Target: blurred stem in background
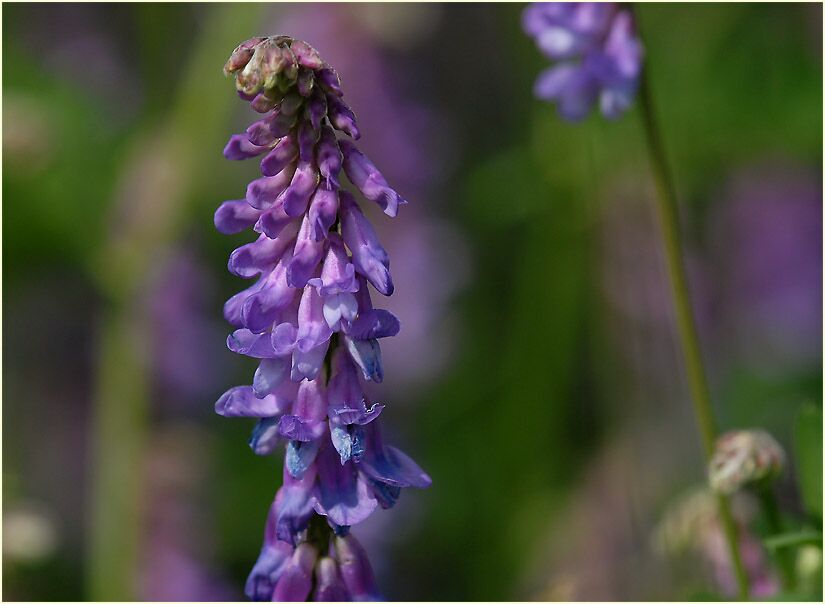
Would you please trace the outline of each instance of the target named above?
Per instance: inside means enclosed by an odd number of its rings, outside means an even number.
[[[209,191],[209,168],[225,133],[213,125],[226,123],[233,99],[219,70],[236,43],[250,36],[264,5],[245,5],[241,11],[237,5],[211,5],[192,53],[175,72],[180,78],[178,99],[171,104],[167,118],[134,143],[115,191],[114,213],[110,218],[110,237],[94,269],[108,306],[101,321],[92,454],[92,486],[89,528],[91,533],[88,557],[88,596],[90,600],[136,600],[136,572],[140,553],[142,461],[150,399],[147,341],[150,327],[137,302],[151,269],[186,223],[188,206],[198,193]],[[173,55],[166,60],[178,61]]]
[[[766,484],[757,486],[757,492],[765,517],[770,535],[775,536],[784,534],[782,522],[776,498],[771,485]],[[795,587],[794,562],[792,555],[792,551],[787,548],[779,548],[775,553],[775,557],[777,562],[783,587],[787,590],[793,590]]]
[[[667,269],[669,274],[680,343],[684,357],[690,392],[707,463],[712,457],[717,436],[717,431],[689,293],[680,236],[675,189],[657,123],[647,76],[649,65],[643,72],[640,85],[639,99],[647,146],[657,192],[656,199],[657,211],[664,244]],[[738,540],[737,529],[732,516],[729,498],[723,495],[717,495],[718,509],[737,582],[739,598],[744,600],[748,598],[748,580],[742,561]]]

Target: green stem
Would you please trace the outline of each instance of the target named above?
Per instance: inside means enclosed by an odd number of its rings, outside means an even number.
[[[783,527],[781,517],[774,493],[769,485],[764,485],[756,488],[765,517],[770,536],[782,535],[783,531]],[[794,587],[794,573],[792,551],[788,548],[780,548],[774,552],[782,581],[783,587],[787,590],[792,590]]]
[[[705,456],[709,462],[712,455],[717,433],[704,366],[702,360],[688,288],[680,234],[675,189],[666,158],[652,103],[652,99],[646,75],[642,75],[640,89],[640,105],[649,156],[657,193],[656,203],[670,281],[680,344],[682,349],[694,413],[698,424]],[[739,598],[745,600],[748,596],[748,580],[742,562],[738,541],[736,526],[733,520],[728,499],[724,496],[718,496],[718,509],[737,581]]]
[[[146,433],[146,414],[148,387],[143,334],[147,326],[133,320],[136,315],[128,304],[116,303],[105,312],[99,339],[99,379],[96,395],[96,420],[94,430],[93,460],[95,465],[91,510],[92,516],[90,543],[89,599],[118,601],[136,599],[133,570],[138,563],[139,523],[135,521],[139,515],[140,497],[142,482],[140,460]]]

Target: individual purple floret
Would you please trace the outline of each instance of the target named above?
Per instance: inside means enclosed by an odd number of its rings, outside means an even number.
[[[629,10],[619,8],[618,3],[577,3],[549,2],[531,4],[523,11],[522,20],[524,31],[534,38],[539,49],[550,59],[558,62],[540,74],[535,83],[534,92],[538,98],[556,103],[560,115],[566,120],[576,121],[585,118],[597,100],[603,115],[610,119],[618,118],[632,103],[638,86],[644,50],[636,34],[633,17]]]
[[[224,317],[236,328],[226,340],[231,351],[259,360],[251,385],[231,388],[215,404],[218,415],[258,419],[248,444],[256,454],[265,455],[285,447],[284,479],[268,515],[263,549],[246,585],[246,593],[253,600],[363,600],[379,598],[367,557],[348,529],[367,518],[375,509],[393,507],[404,487],[426,488],[432,483],[428,475],[405,453],[383,443],[378,420],[385,405],[371,402],[363,384],[382,381],[384,372],[378,339],[397,335],[401,324],[391,312],[373,307],[368,284],[386,296],[393,293],[389,256],[353,195],[341,189],[344,174],[356,190],[393,218],[406,201],[390,186],[374,164],[349,140],[339,140],[336,130],[356,140],[360,135],[354,114],[345,102],[338,75],[308,44],[285,36],[250,39],[235,50],[223,70],[235,76],[238,93],[260,116],[244,133],[232,136],[223,153],[229,159],[261,158],[261,177],[248,184],[245,199],[224,202],[215,213],[215,226],[223,233],[235,233],[251,226],[259,236],[231,253],[228,268],[235,275],[256,281],[224,304]]]

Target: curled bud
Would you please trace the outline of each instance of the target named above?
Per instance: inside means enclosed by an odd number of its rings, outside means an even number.
[[[749,484],[772,480],[780,473],[784,464],[784,453],[781,447],[771,435],[762,430],[728,431],[717,440],[715,451],[709,465],[708,475],[711,488],[718,493],[730,494]]]
[[[252,58],[255,52],[255,48],[264,38],[257,37],[247,40],[242,43],[234,50],[224,67],[224,75],[229,75],[244,68]]]

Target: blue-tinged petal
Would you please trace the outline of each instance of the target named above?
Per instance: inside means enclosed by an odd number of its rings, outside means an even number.
[[[381,357],[380,345],[376,339],[364,340],[355,339],[348,337],[344,337],[346,347],[352,359],[360,369],[365,380],[379,383],[383,381],[383,369]]]
[[[384,445],[381,436],[380,429],[376,421],[367,425],[365,429],[367,442],[366,451],[359,465],[360,469],[371,478],[391,486],[425,488],[429,487],[432,482],[430,477],[408,456],[397,448]]]
[[[289,373],[289,360],[285,357],[278,358],[268,358],[262,359],[254,375],[252,389],[257,397],[262,398],[274,392],[282,383]],[[263,334],[264,339],[267,334]]]
[[[383,509],[388,509],[394,506],[401,494],[401,487],[389,485],[369,477],[368,482],[373,495]]]
[[[311,440],[304,442],[297,440],[291,440],[287,445],[285,461],[285,466],[289,474],[296,479],[301,479],[304,475],[308,468],[312,465],[316,458],[320,444],[318,440]]]
[[[278,429],[279,417],[267,417],[260,420],[253,429],[253,431],[248,444],[255,454],[260,455],[267,455],[272,453],[277,445],[279,436]]]

